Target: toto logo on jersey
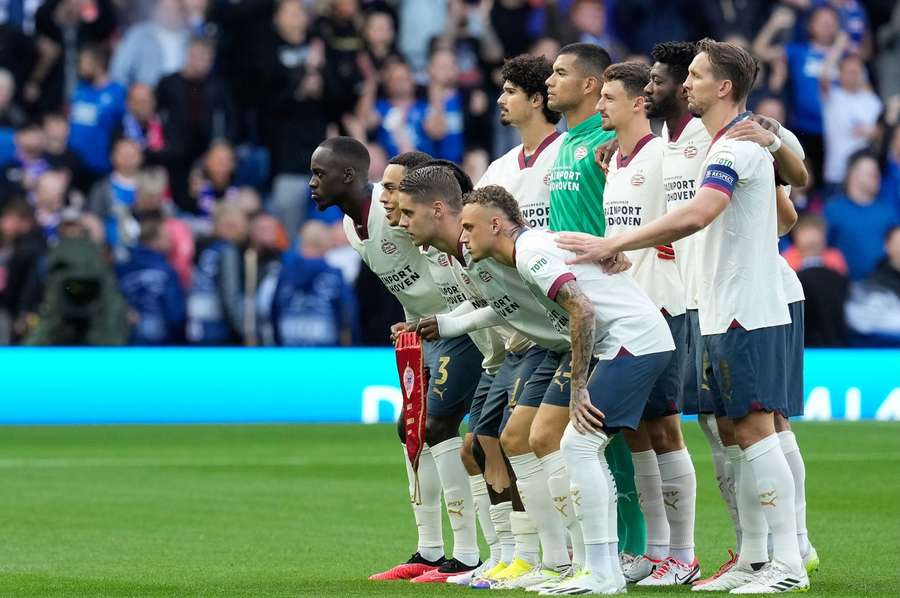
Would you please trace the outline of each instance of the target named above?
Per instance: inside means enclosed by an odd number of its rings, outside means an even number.
[[[384,254],[391,255],[395,254],[398,250],[397,246],[392,242],[387,240],[382,243],[381,248]]]
[[[483,282],[488,283],[492,280],[492,277],[490,273],[486,271],[480,271],[479,273],[479,277]]]
[[[631,178],[629,183],[633,186],[640,186],[644,184],[646,179],[645,179],[644,175],[640,173],[635,173]]]
[[[691,159],[697,156],[698,152],[697,148],[693,145],[686,146],[683,151],[683,154],[685,158]]]
[[[579,161],[588,155],[588,150],[586,146],[579,146],[574,153],[574,157],[576,161]]]
[[[442,254],[438,256],[438,263],[440,266],[447,267],[451,264],[446,254]]]

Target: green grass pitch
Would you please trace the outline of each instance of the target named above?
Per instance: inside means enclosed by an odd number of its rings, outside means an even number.
[[[405,473],[400,460],[401,449],[390,426],[188,426],[0,427],[0,597],[307,596],[472,596],[472,590],[443,586],[366,581],[368,575],[406,558],[414,550],[415,530],[407,502]],[[822,559],[822,568],[811,577],[812,593],[830,596],[900,596],[900,425],[885,423],[798,424],[795,429],[806,460],[809,531]],[[705,443],[693,422],[684,425],[698,475],[697,547],[705,573],[716,569],[733,541],[727,517],[716,490]],[[629,590],[629,594],[688,593],[688,588]]]

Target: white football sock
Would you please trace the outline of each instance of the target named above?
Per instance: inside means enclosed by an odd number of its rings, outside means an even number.
[[[479,563],[479,551],[477,542],[475,508],[468,480],[468,475],[460,458],[460,450],[462,446],[462,438],[454,437],[430,447],[440,479],[444,495],[444,499],[454,538],[453,557],[469,567]]]
[[[605,451],[600,451],[600,455],[605,461],[601,465],[606,478],[606,482],[608,491],[609,505],[607,523],[607,531],[609,539],[609,543],[616,547],[616,562],[618,562],[618,528],[619,524],[618,511],[618,494],[617,485],[610,466],[605,460]]]
[[[543,565],[554,568],[570,562],[566,541],[563,521],[552,502],[546,473],[540,461],[535,454],[532,452],[509,457],[509,461],[516,475],[518,488],[527,513],[537,528],[543,550]]]
[[[696,502],[696,474],[690,455],[686,448],[657,456],[662,482],[662,491],[670,532],[670,556],[683,563],[690,564],[694,559],[694,533]]]
[[[512,511],[512,504],[509,500],[505,502],[490,506],[490,514],[493,525],[498,538],[501,551],[499,560],[508,564],[510,563],[513,557],[516,543],[511,527],[510,518]]]
[[[548,476],[548,483],[554,506],[562,515],[564,524],[568,530],[571,539],[572,549],[572,564],[579,568],[583,567],[585,562],[585,549],[580,524],[574,510],[572,502],[570,478],[566,467],[565,458],[561,451],[556,451],[541,458],[541,462]]]
[[[731,518],[736,538],[736,551],[741,546],[741,532],[737,506],[735,486],[735,471],[732,463],[727,454],[726,449],[722,442],[718,432],[715,416],[711,414],[699,414],[698,423],[706,438],[711,450],[715,474],[720,495],[725,503]]]
[[[514,554],[509,561],[503,561],[509,564],[516,558],[520,559],[533,565],[537,565],[541,563],[540,547],[540,540],[538,530],[528,513],[512,511],[510,515],[510,522],[512,533],[515,539],[515,545]]]
[[[794,481],[777,435],[773,434],[744,449],[745,457],[751,468],[757,490],[757,503],[764,516],[773,537],[773,559],[782,563],[794,571],[801,571],[802,565],[797,536],[796,517],[794,512],[795,504]]]
[[[409,483],[409,495],[416,523],[418,536],[418,543],[417,550],[422,557],[430,561],[436,561],[444,556],[441,513],[441,490],[440,481],[432,454],[428,447],[424,447],[420,455],[418,471],[418,493],[419,505],[413,498],[417,496],[416,487],[416,475],[409,460],[405,445],[402,445],[403,453],[403,460],[406,466]]]
[[[483,475],[469,475],[469,481],[475,507],[477,520],[482,532],[484,539],[490,550],[490,558],[499,559],[500,553],[500,545],[491,519],[490,508],[491,505],[486,483]]]
[[[652,449],[647,451],[632,452],[635,484],[638,492],[639,503],[646,523],[646,556],[654,560],[664,560],[669,554],[670,531],[663,500],[662,481],[656,453]]]
[[[805,481],[806,472],[804,461],[794,433],[788,430],[778,433],[780,443],[794,480],[795,494],[795,506],[797,533],[801,555],[805,556],[811,550],[807,531],[806,516]]]
[[[734,468],[738,510],[742,532],[741,543],[738,547],[739,556],[738,565],[746,569],[750,569],[751,565],[768,562],[767,538],[768,527],[760,505],[758,493],[751,467],[747,461],[743,450],[738,445],[725,447]]]
[[[581,524],[585,545],[586,568],[596,575],[609,576],[613,574],[610,553],[607,544],[616,541],[615,523],[611,524],[610,512],[615,510],[613,499],[616,491],[603,450],[610,440],[605,434],[598,432],[590,434],[580,434],[569,424],[566,428],[561,444],[561,448],[570,474],[573,497],[579,498],[575,503],[575,511]]]

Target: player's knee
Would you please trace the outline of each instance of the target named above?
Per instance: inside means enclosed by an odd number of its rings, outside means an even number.
[[[474,459],[477,464],[478,464],[482,471],[484,471],[486,464],[486,455],[480,442],[477,437],[474,437],[471,446],[471,452]]]
[[[517,430],[513,427],[508,425],[503,431],[500,438],[501,445],[505,453],[510,456],[524,454],[531,450],[529,445],[527,433]]]
[[[426,420],[426,426],[425,435],[426,441],[429,446],[433,447],[453,437],[458,435],[458,425],[454,428],[449,421],[439,418],[429,416]]]
[[[685,447],[679,421],[677,417],[666,417],[648,427],[651,443],[654,450],[657,454],[662,454],[679,450]]]
[[[543,429],[535,429],[533,426],[529,436],[529,445],[531,449],[537,456],[542,457],[559,450],[560,446],[560,437]]]
[[[779,413],[775,413],[775,418],[774,423],[776,432],[781,433],[779,432],[790,431],[791,429],[790,421],[785,417]]]

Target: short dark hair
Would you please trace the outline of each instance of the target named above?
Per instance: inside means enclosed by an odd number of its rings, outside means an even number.
[[[488,185],[483,187],[476,189],[465,195],[463,202],[464,205],[473,204],[499,209],[514,224],[520,227],[525,227],[527,225],[518,203],[511,193],[503,187],[498,185]]]
[[[649,80],[650,72],[650,67],[643,63],[635,61],[628,61],[630,62],[617,63],[610,66],[605,70],[604,77],[604,81],[617,81],[621,82],[628,96],[632,98],[643,95],[643,91]]]
[[[602,77],[605,70],[609,67],[612,62],[609,52],[601,46],[595,44],[578,42],[566,45],[560,49],[559,55],[563,55],[570,54],[576,56],[576,64],[585,76],[594,76],[598,78]]]
[[[695,44],[690,42],[662,42],[654,46],[651,52],[651,56],[654,62],[666,65],[672,74],[678,81],[683,82],[687,78],[689,66],[697,52]]]
[[[456,178],[448,168],[437,165],[419,167],[409,172],[400,183],[399,191],[408,195],[417,203],[425,203],[438,198],[444,202],[450,209],[458,212],[462,206],[462,193]]]
[[[370,157],[367,149],[361,142],[352,137],[346,136],[339,136],[326,139],[319,146],[331,150],[341,164],[349,165],[366,177],[367,175],[370,163]]]
[[[473,189],[474,185],[469,176],[464,172],[460,166],[450,160],[442,159],[432,159],[418,167],[438,166],[447,169],[455,178],[460,188],[462,194],[467,193]]]
[[[108,48],[99,43],[87,43],[80,49],[79,54],[88,54],[96,61],[100,64],[104,71],[108,71],[111,59],[111,54]]]
[[[711,65],[714,76],[719,80],[730,80],[732,84],[732,97],[735,102],[740,103],[746,100],[756,80],[759,69],[759,63],[748,51],[735,44],[727,42],[719,42],[710,38],[704,38],[697,43],[697,53],[706,53]]]
[[[869,148],[863,148],[852,153],[848,158],[846,171],[848,172],[855,167],[856,164],[862,160],[867,159],[872,159],[878,162],[878,158],[876,154],[872,152]]]
[[[433,160],[433,157],[429,154],[419,151],[410,151],[395,155],[388,162],[389,165],[397,165],[401,166],[407,170],[410,170]]]
[[[548,122],[555,124],[559,122],[562,115],[549,109],[547,105],[548,99],[546,81],[553,73],[552,65],[544,56],[533,56],[529,54],[521,54],[504,62],[501,72],[501,78],[520,88],[530,97],[536,94],[540,95],[543,102],[542,113]]]

